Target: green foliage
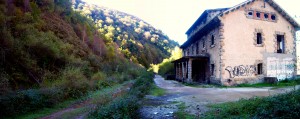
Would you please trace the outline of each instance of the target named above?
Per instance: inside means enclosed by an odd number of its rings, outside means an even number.
[[[164,59],[161,63],[157,64],[151,64],[151,68],[148,70],[153,70],[154,72],[159,74],[163,76],[168,75],[175,75],[174,72],[174,64],[171,62],[178,59],[182,57],[182,52],[180,48],[179,47],[175,47],[172,51],[172,53],[171,57],[167,58],[169,59]]]
[[[153,86],[153,87],[150,92],[151,95],[157,96],[161,96],[165,95],[165,90],[161,88],[160,88],[157,86]]]
[[[149,24],[133,16],[121,12],[108,9],[92,5],[87,5],[83,1],[78,0],[74,7],[76,11],[80,11],[83,15],[87,16],[92,19],[96,24],[97,29],[104,35],[107,43],[111,43],[113,42],[117,44],[119,48],[126,58],[131,60],[142,65],[147,68],[149,67],[151,63],[156,63],[154,64],[161,62],[165,58],[171,55],[170,50],[179,44],[171,40],[159,30],[154,28]]]
[[[235,87],[271,87],[278,88],[282,87],[291,86],[299,85],[300,83],[300,79],[290,80],[286,80],[288,79],[284,80],[278,82],[274,84],[270,83],[264,83],[248,84],[240,84]]]
[[[153,78],[153,74],[144,71],[139,73],[141,76],[137,78],[135,82],[131,88],[128,94],[120,97],[114,100],[107,104],[98,104],[97,109],[91,113],[89,118],[97,118],[104,119],[108,118],[121,119],[125,118],[126,119],[134,118],[138,118],[138,113],[137,111],[140,105],[141,104],[137,103],[143,96],[149,93],[150,89],[154,86],[152,78]]]
[[[214,109],[206,113],[206,118],[296,118],[300,116],[300,111],[299,113],[300,105],[300,90],[296,90],[298,91],[293,91],[289,93],[276,96],[266,97],[259,98],[259,97],[252,98],[247,100],[243,99],[237,102],[232,102],[220,104],[215,104],[211,106]]]
[[[83,73],[83,72],[80,68],[76,68],[70,67],[72,68],[67,68],[62,72],[61,79],[56,81],[59,81],[53,83],[55,87],[63,89],[66,97],[78,97],[82,96],[88,91],[90,87],[88,82],[89,82],[86,77]]]
[[[177,105],[178,109],[178,111],[174,113],[175,118],[178,119],[196,119],[196,116],[195,115],[187,114],[185,111],[186,107],[187,108],[185,104],[186,103],[179,103],[181,104]]]
[[[90,13],[76,10],[72,10],[70,0],[30,0],[18,1],[14,0],[11,2],[0,2],[0,84],[1,88],[0,97],[0,115],[7,117],[34,111],[41,108],[50,107],[62,101],[74,98],[78,98],[86,95],[89,91],[111,87],[125,81],[137,79],[141,80],[145,78],[152,79],[146,76],[138,77],[145,72],[141,66],[133,63],[139,63],[147,66],[152,62],[157,62],[170,53],[166,50],[178,44],[172,41],[168,41],[169,45],[164,44],[162,40],[168,40],[167,36],[161,34],[163,33],[155,29],[144,22],[123,13],[121,17],[106,15],[114,13],[110,11],[97,10],[90,12],[95,17],[87,17],[81,14]],[[135,85],[134,91],[130,91],[130,97],[137,95],[137,100],[147,93],[147,89],[152,85],[146,81],[138,81],[139,85]],[[116,107],[121,108],[133,105],[130,100],[124,99],[121,104]],[[144,40],[144,31],[148,31],[146,37],[153,37],[153,42]],[[140,28],[138,33],[131,28]],[[125,49],[125,57],[120,49]],[[97,27],[94,21],[97,21]]]

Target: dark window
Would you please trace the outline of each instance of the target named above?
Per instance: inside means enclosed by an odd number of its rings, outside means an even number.
[[[260,18],[260,12],[257,12],[256,15],[257,18]]]
[[[284,45],[285,45],[284,42],[284,35],[277,35],[277,53],[284,53],[284,48],[285,50]]]
[[[257,73],[258,75],[263,74],[263,67],[262,63],[259,63],[257,66]]]
[[[215,66],[214,64],[211,64],[211,76],[215,75],[214,74]]]
[[[257,44],[262,44],[262,34],[261,33],[257,33]]]
[[[248,15],[249,17],[253,17],[253,11],[248,11]]]
[[[266,12],[264,15],[265,20],[268,20],[269,16],[268,12],[267,14]]]
[[[276,19],[276,15],[272,14],[271,17],[271,18],[274,22]]]
[[[205,48],[205,43],[204,39],[202,44],[203,48]]]
[[[215,39],[213,34],[211,37],[211,45],[214,45],[215,41],[214,42]]]

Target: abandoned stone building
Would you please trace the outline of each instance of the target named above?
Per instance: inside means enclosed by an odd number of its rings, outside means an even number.
[[[262,82],[267,77],[274,79],[280,80],[293,78],[296,74],[296,39],[295,32],[299,27],[298,23],[276,3],[272,0],[248,0],[240,4],[230,8],[214,9],[205,10],[192,26],[187,31],[186,33],[188,40],[180,46],[183,51],[183,57],[177,60],[173,61],[175,67],[176,79],[186,82],[213,83],[224,85],[232,85],[244,83],[253,83]]]

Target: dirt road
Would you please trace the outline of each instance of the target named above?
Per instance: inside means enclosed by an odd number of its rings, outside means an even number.
[[[295,89],[293,88],[289,88],[271,89],[270,87],[262,88],[199,88],[195,87],[185,86],[178,82],[177,81],[167,80],[158,75],[156,75],[154,80],[156,85],[161,88],[166,89],[166,94],[163,96],[154,96],[148,95],[143,102],[143,106],[140,111],[142,118],[152,118],[156,119],[165,118],[170,119],[174,118],[174,114],[178,109],[178,105],[183,102],[186,106],[185,112],[188,113],[200,116],[201,115],[208,110],[207,104],[220,103],[232,101],[237,101],[242,98],[247,99],[256,96],[267,96],[279,94],[288,92]]]

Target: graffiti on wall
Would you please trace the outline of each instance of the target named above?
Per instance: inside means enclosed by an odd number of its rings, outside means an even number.
[[[233,78],[237,76],[253,76],[251,75],[255,74],[256,70],[256,67],[253,65],[238,65],[240,66],[235,66],[233,67],[229,66],[225,68],[226,72],[227,70],[230,75],[230,78]]]
[[[285,79],[292,78],[293,76],[295,66],[294,62],[292,58],[287,58],[281,59],[273,57],[269,57],[271,58],[267,58],[267,76],[270,77],[275,77],[279,80],[283,80]]]

